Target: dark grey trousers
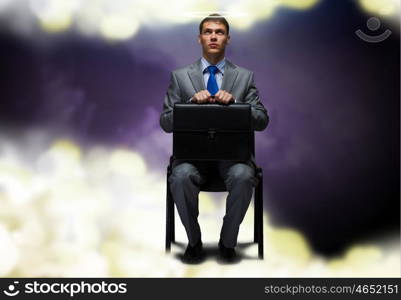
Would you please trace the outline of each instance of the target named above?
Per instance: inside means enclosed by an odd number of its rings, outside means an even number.
[[[228,192],[228,196],[226,202],[226,210],[220,234],[223,245],[230,248],[236,246],[240,225],[243,220],[252,197],[253,189],[257,182],[255,175],[255,171],[251,164],[226,161],[216,162],[219,174],[224,180]],[[201,232],[198,220],[199,211],[198,206],[198,197],[200,190],[200,185],[205,182],[207,174],[204,167],[206,163],[192,162],[186,162],[178,161],[173,166],[172,173],[169,178],[170,189],[181,220],[184,226],[191,246],[196,245],[201,239]]]

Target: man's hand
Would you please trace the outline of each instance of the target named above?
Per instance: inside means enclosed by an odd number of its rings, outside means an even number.
[[[234,98],[233,98],[232,94],[229,93],[223,90],[219,90],[215,95],[212,103],[216,103],[215,102],[223,104],[227,104],[232,103],[234,102]]]
[[[192,102],[195,103],[201,104],[204,103],[212,103],[211,101],[212,97],[208,90],[202,90],[192,96]]]
[[[233,96],[229,93],[223,90],[219,90],[215,95],[216,96],[211,96],[210,92],[207,90],[202,90],[192,96],[192,102],[195,103],[199,104],[208,103],[214,103],[227,104],[235,102]]]

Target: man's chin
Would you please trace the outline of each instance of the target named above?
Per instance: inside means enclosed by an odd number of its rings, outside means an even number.
[[[220,50],[222,49],[208,49],[206,52],[206,53],[215,55],[216,54],[220,54],[224,52]]]

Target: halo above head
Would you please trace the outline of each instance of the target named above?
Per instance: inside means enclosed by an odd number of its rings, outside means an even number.
[[[242,12],[238,12],[218,11],[220,12],[212,11],[186,11],[182,12],[183,17],[184,16],[194,18],[200,18],[200,19],[208,17],[209,18],[217,18],[226,17],[231,18],[248,16],[249,14],[250,13]],[[220,15],[218,16],[211,16],[211,14],[213,14],[216,13]]]

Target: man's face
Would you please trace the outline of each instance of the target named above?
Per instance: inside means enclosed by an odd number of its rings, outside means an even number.
[[[210,21],[204,23],[201,34],[199,34],[198,41],[202,46],[203,52],[205,54],[224,54],[225,48],[227,44],[228,44],[230,40],[230,36],[227,34],[227,30],[224,24],[217,22]]]

